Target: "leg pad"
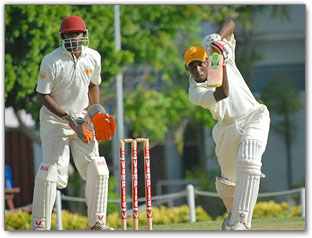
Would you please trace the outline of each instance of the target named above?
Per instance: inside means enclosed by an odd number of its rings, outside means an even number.
[[[104,157],[99,157],[91,161],[88,167],[87,172],[86,198],[86,202],[88,207],[88,227],[93,227],[96,223],[100,226],[106,224],[106,213],[108,194],[108,187],[109,171]]]

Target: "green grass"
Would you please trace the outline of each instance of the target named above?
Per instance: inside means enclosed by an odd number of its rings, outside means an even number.
[[[281,230],[279,231],[286,230],[299,230],[305,231],[305,217],[288,217],[286,218],[272,218],[254,219],[252,222],[252,230],[264,230],[268,231]],[[176,224],[172,224],[160,225],[153,224],[153,230],[177,230],[175,231],[184,230],[203,230],[212,231],[221,230],[222,221],[209,221],[205,222],[185,223]]]

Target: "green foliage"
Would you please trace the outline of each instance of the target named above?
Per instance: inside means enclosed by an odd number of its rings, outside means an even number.
[[[253,215],[253,219],[262,218],[284,217],[299,217],[301,214],[301,205],[292,206],[291,208],[288,203],[284,202],[283,202],[279,204],[272,200],[264,202],[257,202],[254,209]],[[218,220],[222,220],[229,215],[226,213],[222,216],[220,216],[215,219]]]
[[[196,189],[203,191],[212,191],[216,192],[215,183],[216,176],[220,176],[218,171],[209,171],[209,173],[205,170],[203,166],[196,168],[191,171],[190,170],[186,172],[186,180],[193,181],[198,181],[198,185],[195,185]],[[213,197],[199,196],[197,197],[196,198],[196,204],[197,204],[203,208],[208,213],[214,218],[225,212],[225,208],[223,203],[221,199]],[[212,207],[211,204],[215,204]]]
[[[148,91],[143,90],[140,86],[134,92],[128,93],[127,100],[124,105],[125,109],[127,112],[126,123],[130,124],[132,129],[134,129],[134,137],[142,137],[140,136],[148,137],[152,140],[160,140],[164,139],[164,135],[167,130],[166,124],[168,123],[168,118],[166,117],[166,113],[165,108],[169,107],[169,103],[168,98],[164,97],[164,95],[155,91],[150,90]],[[149,134],[144,133],[148,130]]]
[[[258,202],[255,207],[253,215],[253,218],[258,218],[283,217],[296,216],[300,216],[300,212],[301,206],[297,206],[291,207],[285,202],[278,204],[271,200],[272,201],[264,202]]]
[[[108,199],[117,199],[119,198],[119,194],[115,192],[115,189],[117,185],[116,183],[117,183],[115,178],[114,176],[110,176],[109,178],[108,185]],[[114,203],[111,203],[107,204],[107,213],[109,214],[114,213],[119,211],[119,205]]]
[[[189,221],[189,209],[187,205],[182,205],[184,206],[178,207],[168,208],[164,206],[160,207],[161,208],[155,207],[152,208],[153,216],[153,224],[159,224],[184,223]],[[20,211],[16,212],[5,212],[5,230],[30,230],[31,226],[31,215],[28,213]],[[62,214],[63,230],[87,230],[87,217],[77,214],[73,214],[63,209]],[[115,228],[116,229],[120,229],[121,225],[120,217],[118,212],[114,212],[107,215],[107,225]],[[213,219],[200,207],[196,207],[196,213],[197,221],[210,221]],[[146,226],[146,212],[139,212],[139,226]],[[56,215],[54,212],[52,215],[52,220],[51,229],[56,231]],[[127,226],[131,229],[133,220],[131,216],[127,220]]]
[[[265,103],[271,111],[276,113],[280,115],[290,115],[298,111],[301,107],[299,91],[295,86],[293,82],[288,76],[284,75],[275,75],[272,80],[270,84],[263,90],[262,94],[262,98]]]
[[[292,158],[291,149],[294,142],[295,134],[296,133],[294,120],[292,115],[301,109],[301,100],[299,90],[295,87],[294,83],[288,75],[282,75],[278,74],[273,77],[271,82],[263,91],[261,96],[263,100],[268,107],[270,113],[277,115],[278,119],[274,120],[271,124],[271,128],[278,133],[283,136],[285,143],[286,156],[287,166],[287,180],[289,189],[292,185],[292,179],[291,164]]]
[[[161,208],[155,207],[152,208],[153,220],[153,224],[157,225],[160,224],[173,224],[184,223],[189,222],[189,209],[187,205],[185,205],[178,207],[168,208],[164,206],[159,207]],[[211,221],[212,219],[202,208],[198,207],[196,209],[196,213],[197,221]],[[140,213],[139,214],[139,227],[146,226],[146,212],[142,212]],[[133,223],[133,219],[134,218],[130,217],[127,220],[127,226],[131,229]],[[114,223],[109,223],[114,220],[111,220],[109,217],[107,221],[109,226],[109,224],[110,224],[114,227],[120,228],[119,220],[116,227]],[[112,216],[116,218],[116,214]]]
[[[63,210],[62,213],[62,221],[63,229],[66,230],[86,230],[87,228],[87,217],[79,215],[80,214],[72,214],[65,210]],[[52,216],[52,221],[51,228],[52,230],[56,230],[57,228],[56,219],[56,213],[53,213]]]
[[[189,103],[186,92],[182,93],[186,89],[187,81],[187,74],[184,68],[183,55],[186,48],[194,44],[201,44],[201,23],[205,20],[219,25],[225,18],[230,18],[247,21],[249,15],[258,10],[255,6],[241,5],[120,5],[121,27],[121,37],[122,50],[117,52],[115,48],[114,35],[114,5],[5,5],[5,107],[13,106],[16,111],[24,109],[32,114],[38,123],[40,105],[36,96],[35,90],[40,63],[43,57],[59,46],[59,30],[62,19],[69,15],[79,15],[84,19],[89,30],[90,47],[99,51],[102,57],[102,75],[103,81],[101,89],[105,99],[104,104],[115,101],[114,89],[106,87],[112,84],[115,75],[134,65],[152,69],[144,78],[163,81],[164,86],[169,86],[168,92],[161,96],[161,91],[157,91],[149,85],[142,90],[146,91],[151,90],[151,97],[145,97],[146,103],[140,105],[141,113],[133,113],[133,107],[129,106],[128,97],[124,97],[130,111],[125,110],[125,118],[128,123],[142,120],[134,117],[143,115],[149,124],[143,125],[136,123],[130,125],[136,135],[148,134],[155,139],[162,139],[171,123],[176,124],[180,117],[192,117],[209,127],[214,123],[207,110],[189,110]],[[172,118],[165,120],[161,117],[163,108]],[[149,110],[148,105],[158,110],[156,113],[142,112],[142,110]],[[150,122],[159,125],[159,131],[152,128]],[[155,123],[154,114],[161,114],[157,118],[163,120]],[[173,107],[169,110],[162,107],[172,103]]]
[[[255,207],[253,215],[253,219],[260,218],[285,217],[296,217],[300,216],[301,205],[297,206],[291,207],[286,203],[276,204],[273,200],[268,202],[258,202]],[[187,205],[185,205],[178,207],[168,208],[164,206],[152,208],[153,220],[153,225],[186,223],[189,222],[189,209]],[[22,211],[14,212],[5,211],[5,230],[30,230],[31,226],[31,214]],[[73,214],[63,209],[62,214],[63,230],[87,230],[87,217],[77,214]],[[118,212],[107,214],[107,225],[116,229],[120,229],[121,223]],[[196,209],[196,222],[213,221],[212,217],[201,207],[199,205]],[[146,226],[146,212],[144,211],[139,213],[139,227]],[[52,213],[52,220],[51,229],[56,231],[56,214]],[[132,217],[127,218],[127,226],[132,230]],[[222,220],[227,216],[226,212],[223,216],[217,217],[217,220]]]
[[[29,213],[21,211],[13,212],[7,212],[6,210],[5,215],[5,230],[30,230],[31,228],[31,216]]]

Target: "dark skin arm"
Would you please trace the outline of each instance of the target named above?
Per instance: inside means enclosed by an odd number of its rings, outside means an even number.
[[[45,106],[52,112],[61,118],[67,115],[65,111],[60,107],[50,95],[51,94],[43,94],[39,93],[39,99],[41,103]],[[99,86],[92,83],[90,83],[89,88],[88,96],[89,96],[90,105],[95,104],[99,104],[100,102],[100,91]]]
[[[67,115],[65,111],[60,107],[50,95],[51,94],[43,94],[39,93],[39,99],[41,103],[45,106],[52,112],[57,115],[57,116],[62,117]]]
[[[88,95],[89,99],[90,105],[96,104],[100,104],[100,89],[99,85],[96,85],[91,82],[90,82]]]
[[[223,24],[221,26],[218,31],[218,33],[221,37],[221,40],[225,39],[224,38],[229,41],[231,37],[232,33],[233,34],[235,27],[234,21],[232,20],[225,20]]]
[[[229,89],[228,80],[227,76],[226,65],[223,65],[223,75],[222,86],[215,89],[217,90],[214,92],[214,96],[217,102],[223,99],[228,97],[229,93]],[[226,20],[221,26],[218,31],[218,33],[221,37],[222,41],[224,38],[229,41],[234,31],[235,25],[233,21],[231,20]]]
[[[223,99],[228,97],[229,93],[228,79],[227,76],[226,66],[224,64],[223,69],[223,76],[222,85],[221,87],[217,87],[214,93],[214,98],[215,96],[216,101],[219,101]]]

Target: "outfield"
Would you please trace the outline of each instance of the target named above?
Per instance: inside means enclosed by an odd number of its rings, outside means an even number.
[[[279,231],[286,230],[292,230],[305,231],[305,217],[288,217],[286,218],[272,218],[254,219],[252,223],[252,230],[264,230],[268,231],[281,230]],[[221,230],[222,221],[209,221],[207,222],[183,223],[177,224],[173,224],[159,225],[153,224],[153,230],[205,230],[210,231]]]

